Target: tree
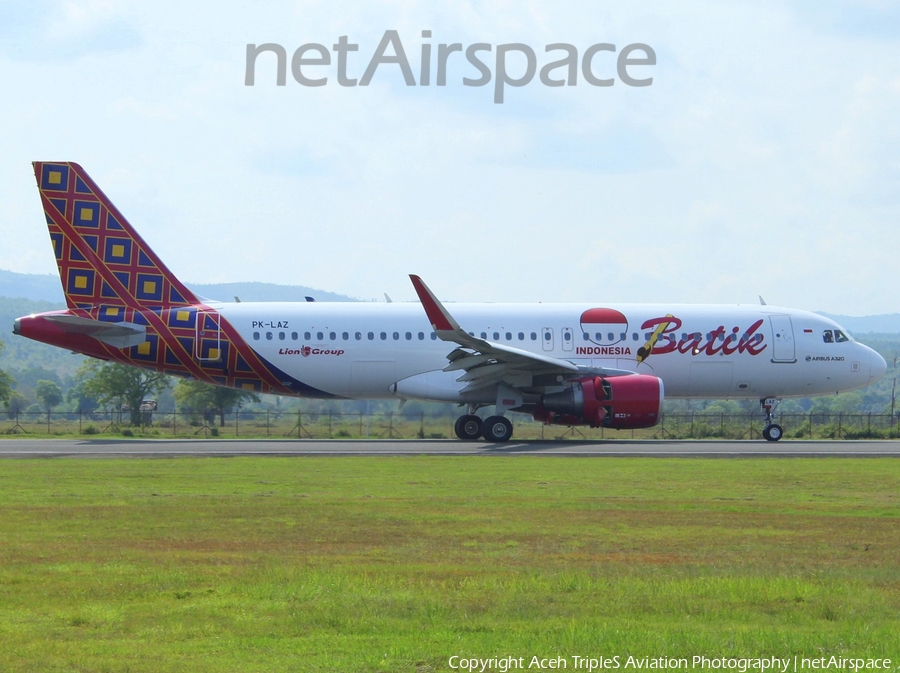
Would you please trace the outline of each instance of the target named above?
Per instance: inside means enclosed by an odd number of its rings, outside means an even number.
[[[85,391],[85,386],[89,380],[85,374],[79,369],[74,378],[73,385],[66,391],[66,401],[73,406],[74,411],[89,414],[95,411],[99,406],[99,402]]]
[[[14,380],[8,374],[1,370],[0,371],[0,401],[4,402],[8,402],[13,391]],[[4,350],[5,344],[0,340],[0,354]]]
[[[49,415],[53,407],[58,406],[63,400],[62,392],[60,388],[55,382],[46,380],[40,380],[36,382],[35,392],[36,396],[42,403]]]
[[[20,413],[26,410],[29,405],[27,398],[16,391],[13,390],[6,401],[7,414],[10,419],[15,418]]]
[[[130,412],[131,425],[140,425],[142,420],[141,404],[144,399],[151,398],[169,386],[169,379],[167,375],[151,370],[113,363],[89,360],[79,369],[78,376],[84,380],[83,390],[84,394],[95,399],[101,404],[114,404],[120,408],[127,407]]]
[[[219,416],[221,426],[225,426],[225,414],[230,412],[244,400],[260,401],[256,392],[213,385],[194,380],[179,380],[175,389],[175,398],[179,409],[200,414],[215,413]]]

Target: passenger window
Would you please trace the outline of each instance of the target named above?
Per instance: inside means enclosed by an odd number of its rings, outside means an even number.
[[[368,332],[367,335],[368,340],[374,340],[375,337],[373,332]]]
[[[627,338],[627,334],[625,333],[621,333],[620,338],[620,340],[624,340]]]
[[[394,332],[393,331],[392,336],[394,340],[399,340],[400,337],[399,332]]]
[[[494,341],[498,341],[500,337],[500,335],[498,332],[494,332],[493,335],[493,339]]]
[[[544,340],[549,342],[552,339],[552,335],[550,331],[548,331],[544,333]]]
[[[292,332],[291,335],[291,339],[295,341],[298,340],[298,333],[296,332]]]
[[[271,332],[267,332],[266,335],[266,339],[268,340],[272,340],[273,336],[273,333]]]
[[[505,337],[507,341],[511,341],[512,339],[512,334],[509,332],[508,331],[505,335]]]
[[[598,332],[596,333],[595,334],[595,340],[598,341],[602,341],[602,334]]]
[[[487,333],[485,332],[481,332],[480,336],[482,340],[483,339],[487,339]]]
[[[285,340],[286,336],[285,332],[279,332],[279,340]]]
[[[423,332],[418,332],[418,336],[417,334],[419,340],[424,340],[425,336]]]
[[[567,331],[563,333],[563,337],[565,341],[571,341],[571,338],[572,336],[570,332]]]
[[[342,335],[342,339],[346,341],[347,340],[349,340],[349,333],[347,332],[343,332]]]
[[[253,339],[255,340],[259,340],[260,338],[260,333],[258,332],[254,332],[253,335]]]
[[[523,332],[519,332],[517,336],[519,341],[524,341],[525,339],[525,335]]]
[[[329,339],[332,341],[336,340],[336,333],[334,332],[330,332],[329,335]]]
[[[317,332],[317,339],[318,341],[322,341],[324,339],[324,335],[323,332]]]
[[[385,332],[381,332],[380,335],[380,339],[382,340],[386,340],[387,338],[387,333]]]
[[[431,335],[431,339],[433,340],[437,340],[437,336],[435,332],[432,332]]]
[[[844,334],[841,330],[835,330],[835,341],[839,343],[849,341],[849,337]]]
[[[823,333],[823,341],[826,343],[833,343],[834,339],[832,330],[825,330]]]
[[[311,335],[310,332],[304,332],[304,340],[308,340],[307,341],[311,339]]]
[[[633,341],[637,341],[639,340],[639,336],[638,333],[633,333],[632,335],[632,339]]]
[[[614,335],[611,331],[609,334],[608,332],[608,340],[610,341],[614,341],[615,339]]]
[[[362,333],[360,332],[355,332],[355,336],[354,334],[356,340],[361,340],[362,338]]]
[[[406,340],[410,340],[412,339],[412,335],[411,332],[406,332],[405,335]]]
[[[532,341],[536,341],[537,340],[537,336],[536,332],[531,332],[530,334],[530,338]]]

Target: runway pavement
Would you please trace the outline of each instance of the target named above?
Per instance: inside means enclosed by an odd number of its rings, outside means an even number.
[[[0,458],[113,457],[132,457],[155,458],[189,456],[312,456],[403,455],[594,456],[745,457],[814,457],[818,456],[849,457],[900,456],[900,441],[784,441],[776,443],[759,440],[694,440],[514,441],[504,444],[450,440],[218,440],[203,439],[189,440],[99,439],[85,440],[0,438]]]

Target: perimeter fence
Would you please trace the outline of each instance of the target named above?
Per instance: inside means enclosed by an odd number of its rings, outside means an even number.
[[[242,411],[226,414],[222,425],[218,416],[179,412],[144,412],[141,425],[131,426],[131,414],[126,411],[55,413],[19,411],[6,413],[0,420],[0,434],[46,436],[121,436],[197,438],[219,437],[229,438],[366,439],[433,439],[454,438],[455,416],[399,413]],[[614,430],[603,428],[548,426],[522,415],[514,415],[514,439],[708,439],[755,439],[760,437],[765,424],[761,414],[750,413],[738,414],[690,412],[666,413],[654,428],[637,430]],[[808,413],[779,415],[777,421],[784,430],[784,439],[883,439],[900,437],[899,414]]]

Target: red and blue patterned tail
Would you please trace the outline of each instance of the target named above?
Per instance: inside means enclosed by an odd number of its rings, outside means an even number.
[[[166,267],[82,168],[74,162],[33,162],[34,170],[67,304],[70,309],[88,309],[101,304],[137,308],[165,308],[198,304],[198,299]]]

